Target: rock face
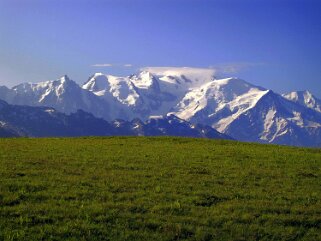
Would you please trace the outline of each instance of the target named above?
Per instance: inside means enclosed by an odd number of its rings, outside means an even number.
[[[10,89],[4,86],[0,87],[0,99],[6,100],[10,104],[36,106],[45,106],[54,108],[58,111],[68,114],[77,112],[79,109],[92,114],[96,117],[102,118],[114,124],[114,120],[123,119],[123,123],[115,121],[120,125],[132,123],[132,119],[140,119],[142,123],[148,123],[151,127],[155,122],[160,125],[167,119],[174,115],[179,120],[185,120],[197,126],[198,124],[209,126],[238,140],[304,146],[320,146],[321,112],[321,102],[309,92],[294,92],[284,95],[280,95],[262,87],[256,86],[238,78],[231,78],[219,79],[214,76],[215,72],[212,69],[149,67],[136,74],[124,77],[120,77],[98,73],[91,76],[85,84],[80,86],[66,76],[54,81],[48,81],[35,84],[29,83],[21,84]],[[139,121],[136,129],[142,131],[136,135],[147,135],[144,128],[140,128]],[[152,130],[147,133],[161,133],[156,127]],[[161,119],[156,118],[163,115]]]

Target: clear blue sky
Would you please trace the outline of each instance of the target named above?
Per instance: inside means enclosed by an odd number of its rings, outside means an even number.
[[[213,66],[219,69],[224,76],[238,76],[250,82],[281,92],[308,89],[321,98],[321,1],[317,0],[221,0],[217,1],[187,0],[116,0],[112,1],[92,0],[0,0],[0,85],[6,84],[10,86],[25,81],[37,81],[57,78],[63,74],[67,74],[81,84],[94,72],[101,72],[121,75],[136,72],[139,68],[147,66],[178,66],[201,67]],[[94,67],[95,64],[111,64],[114,66]],[[132,64],[131,68],[125,65]]]

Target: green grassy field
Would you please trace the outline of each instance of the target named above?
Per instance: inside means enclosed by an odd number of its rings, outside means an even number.
[[[0,139],[0,240],[190,240],[321,240],[321,149],[308,149],[200,139],[169,138],[118,137],[114,138],[18,139]]]

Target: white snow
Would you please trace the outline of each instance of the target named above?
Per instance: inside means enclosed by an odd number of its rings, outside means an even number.
[[[152,86],[154,82],[153,81],[154,76],[149,72],[148,71],[144,71],[136,75],[135,75],[130,79],[137,88],[144,89],[148,89]]]
[[[217,123],[213,123],[213,127],[217,128],[217,131],[224,132],[228,125],[241,115],[243,113],[249,109],[254,107],[258,100],[269,91],[252,85],[251,85],[242,80],[235,78],[227,78],[229,79],[214,80],[188,92],[178,105],[176,115],[183,119],[190,120],[199,112],[206,109],[207,117],[211,118],[220,111],[225,109],[227,114],[223,115]]]
[[[149,115],[149,119],[161,119],[164,117],[161,115],[154,115],[156,116],[151,115],[150,117]]]
[[[276,110],[273,108],[272,108],[268,110],[268,112],[265,117],[264,122],[264,129],[262,134],[261,137],[262,140],[269,140],[269,137],[272,131],[273,125],[275,123],[274,118],[275,120]]]
[[[209,68],[201,68],[181,67],[146,67],[141,70],[146,71],[147,71],[159,77],[159,79],[165,82],[176,85],[179,85],[191,87],[196,87],[201,85],[214,79],[215,71],[215,69]]]
[[[50,113],[52,113],[56,111],[53,109],[46,109],[45,112]]]

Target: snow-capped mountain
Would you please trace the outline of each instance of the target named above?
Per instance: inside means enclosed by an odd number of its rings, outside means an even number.
[[[201,123],[209,125],[221,132],[229,135],[238,140],[281,144],[318,146],[321,142],[320,129],[321,131],[321,115],[309,109],[288,100],[270,90],[255,86],[237,78],[229,78],[212,81],[192,90],[186,94],[180,103],[176,107],[173,113],[183,119],[196,123]]]
[[[119,117],[128,119],[139,118],[145,119],[155,115],[165,115],[172,110],[173,107],[177,105],[186,92],[193,88],[212,80],[214,71],[209,69],[179,68],[154,68],[150,67],[143,70],[137,74],[125,77],[119,77],[97,73],[90,78],[82,87],[82,88],[91,92],[105,100],[106,102],[111,103],[117,110],[122,109],[122,113],[126,113],[127,117],[121,116]],[[115,114],[114,117],[119,118]]]
[[[14,88],[9,89],[4,86],[0,87],[0,99],[4,100],[11,104],[35,106],[44,106],[51,107],[68,114],[76,111],[80,109],[94,114],[95,116],[110,120],[116,116],[120,118],[126,118],[127,116],[123,116],[120,109],[112,103],[104,101],[100,97],[89,91],[83,89],[74,81],[65,75],[59,79],[37,83],[23,83],[13,87]]]
[[[173,113],[179,117],[193,122],[210,124],[220,131],[224,132],[228,125],[232,122],[245,111],[255,106],[257,102],[263,95],[267,93],[267,90],[250,84],[238,78],[229,78],[225,79],[214,80],[204,84],[199,87],[195,88],[188,92],[186,94],[174,109]]]
[[[94,117],[92,114],[79,110],[68,115],[57,111],[55,109],[47,107],[36,107],[16,105],[12,105],[0,100],[0,137],[28,136],[35,137],[64,136],[108,136],[115,135],[138,136],[175,136],[198,137],[221,139],[232,139],[226,135],[220,133],[208,126],[200,125],[194,125],[178,118],[172,115],[160,118],[153,118],[145,122],[138,119],[132,121],[116,120],[110,123],[103,119]]]
[[[0,98],[11,104],[35,106],[43,106],[52,107],[62,112],[67,113],[75,112],[79,109],[90,112],[99,117],[109,118],[109,116],[106,110],[109,109],[108,103],[104,102],[93,93],[83,90],[77,83],[70,79],[65,75],[59,79],[51,81],[47,81],[38,83],[23,83],[15,86],[11,89],[4,87],[0,87]]]
[[[207,125],[238,140],[305,146],[321,146],[321,120],[320,101],[308,92],[295,92],[282,96],[272,91],[249,83],[239,78],[215,78],[215,70],[194,68],[151,67],[142,69],[139,73],[124,77],[120,77],[98,73],[94,74],[81,87],[65,76],[57,80],[33,84],[29,83],[16,86],[11,89],[0,87],[0,99],[4,99],[11,104],[21,104],[35,106],[48,106],[68,114],[81,109],[105,120],[112,121],[116,119],[123,119],[127,121],[138,118],[143,122],[152,117],[174,115],[181,119],[196,124]],[[141,130],[140,125],[138,120],[136,130]]]
[[[321,142],[321,116],[319,113],[304,107],[300,106],[295,103],[285,99],[281,96],[270,90],[258,100],[253,108],[249,108],[240,115],[232,122],[227,127],[224,131],[225,134],[233,133],[233,137],[242,140],[258,142],[263,142],[279,144],[283,144],[301,146],[320,146]]]
[[[123,118],[127,119],[138,118],[146,119],[152,115],[166,115],[166,114],[172,106],[177,97],[163,90],[160,85],[159,80],[150,73],[145,71],[138,73],[140,74],[124,77],[118,77],[110,75],[104,75],[100,73],[93,75],[82,87],[83,89],[93,93],[98,96],[106,102],[111,103],[115,110],[121,110],[122,116],[116,113],[113,118]]]
[[[316,98],[313,94],[308,91],[295,91],[297,92],[293,92],[286,94],[282,95],[287,99],[293,101],[306,107],[310,108],[319,112],[321,112],[321,100]]]

